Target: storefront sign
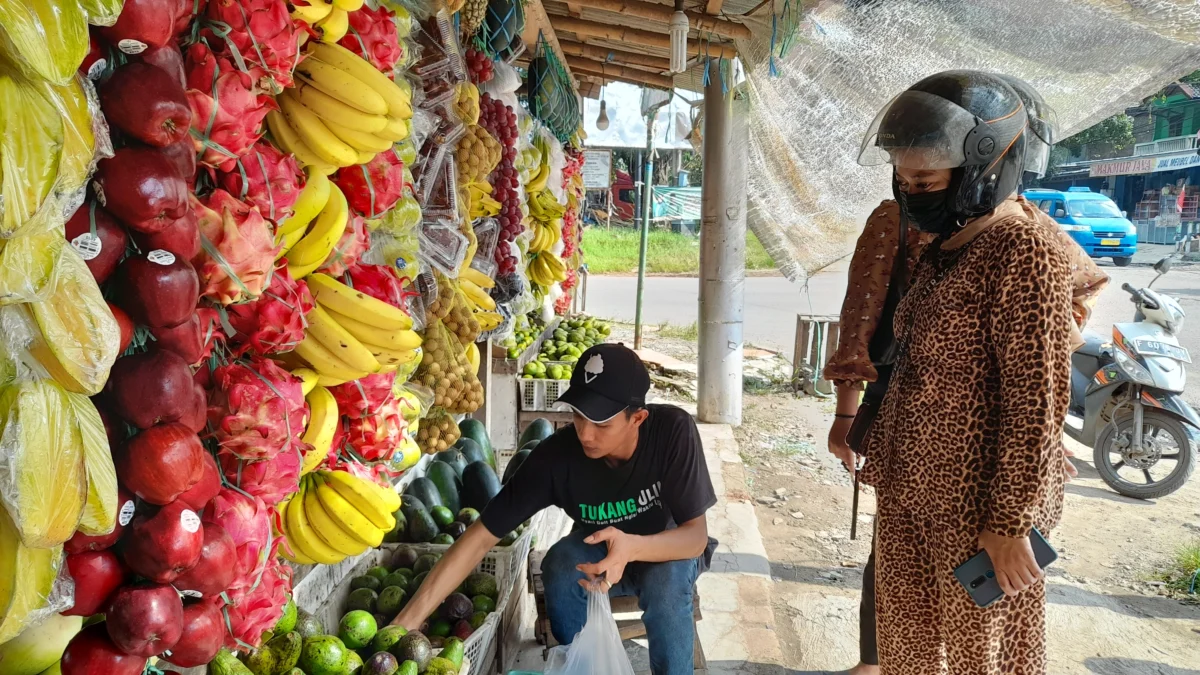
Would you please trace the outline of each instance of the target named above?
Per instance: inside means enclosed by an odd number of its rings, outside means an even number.
[[[1155,159],[1147,157],[1145,158],[1129,159],[1099,163],[1091,165],[1089,171],[1089,177],[1101,177],[1144,173],[1148,173],[1154,170]]]
[[[612,153],[608,150],[590,150],[584,152],[584,163],[582,169],[583,182],[586,189],[610,189],[611,182]]]
[[[1186,153],[1157,158],[1153,170],[1155,172],[1181,170],[1193,167],[1200,166],[1200,155],[1194,152]]]

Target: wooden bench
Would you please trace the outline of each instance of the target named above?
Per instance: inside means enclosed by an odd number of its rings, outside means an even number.
[[[535,550],[530,552],[529,563],[529,588],[534,595],[537,615],[534,630],[536,641],[543,646],[543,659],[547,657],[550,648],[559,645],[552,633],[546,608],[544,587],[542,582],[541,567],[546,550]],[[707,662],[694,624],[702,619],[700,596],[698,590],[694,587],[693,604],[694,654],[694,675],[707,675]],[[644,623],[639,619],[617,620],[621,640],[627,640],[646,637],[646,629]],[[638,598],[631,596],[611,598],[611,606],[614,614],[639,613]]]

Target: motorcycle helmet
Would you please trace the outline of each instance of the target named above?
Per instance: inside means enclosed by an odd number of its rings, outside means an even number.
[[[1024,170],[1026,114],[1021,98],[1005,80],[994,74],[981,71],[958,70],[939,73],[925,78],[897,96],[881,109],[862,141],[858,162],[863,165],[890,164],[906,168],[951,169],[951,178],[946,197],[946,209],[961,221],[988,213],[1017,190]]]
[[[1024,171],[1039,178],[1044,176],[1048,166],[1050,151],[1058,139],[1058,125],[1055,111],[1047,104],[1038,91],[1028,83],[1016,77],[1001,74],[997,75],[1011,86],[1021,99],[1027,113],[1028,121],[1028,132],[1026,136],[1025,164]]]

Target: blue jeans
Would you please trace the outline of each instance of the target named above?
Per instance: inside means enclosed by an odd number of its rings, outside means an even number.
[[[693,605],[693,588],[699,572],[699,559],[690,559],[660,563],[635,562],[627,565],[623,578],[610,592],[610,597],[637,596],[643,613],[642,619],[647,631],[652,675],[692,675],[694,638]],[[584,544],[585,533],[573,532],[550,548],[543,560],[542,575],[547,611],[555,639],[561,644],[570,644],[586,623],[587,605],[586,591],[577,583],[586,576],[575,568],[579,564],[599,562],[607,556],[605,544]]]

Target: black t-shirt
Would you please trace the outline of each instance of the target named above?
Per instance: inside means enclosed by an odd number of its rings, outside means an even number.
[[[690,415],[675,406],[648,405],[649,416],[640,427],[637,448],[629,461],[612,468],[602,459],[589,459],[584,453],[573,426],[565,427],[538,445],[482,514],[481,520],[492,534],[501,538],[541,510],[552,505],[564,509],[575,522],[575,527],[591,533],[610,526],[631,534],[644,535],[656,534],[703,515],[717,500],[706,465],[698,430]]]

